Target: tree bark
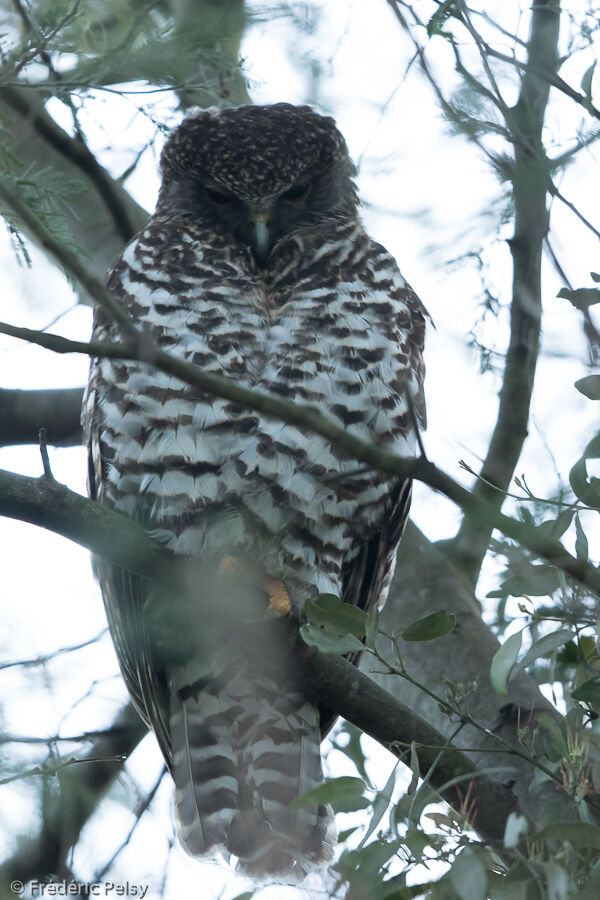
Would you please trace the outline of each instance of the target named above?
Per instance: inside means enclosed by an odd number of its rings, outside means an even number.
[[[513,275],[509,346],[507,351],[497,419],[480,476],[473,487],[473,494],[500,510],[509,487],[528,432],[529,414],[539,348],[542,308],[541,265],[542,248],[548,229],[547,194],[551,183],[548,176],[550,165],[543,146],[542,135],[551,79],[558,66],[558,43],[560,23],[560,4],[555,0],[537,0],[533,4],[526,65],[516,106],[507,112],[505,123],[514,148],[514,160],[511,166],[514,204],[514,235],[510,242],[513,265]],[[463,568],[471,583],[475,587],[492,532],[467,513],[452,543],[447,544],[447,551]]]
[[[46,428],[46,439],[48,444],[63,447],[81,444],[81,434],[80,415],[83,392],[82,388],[43,390],[13,390],[0,388],[0,446],[37,443],[39,439],[39,432],[42,427]]]
[[[493,689],[489,675],[492,658],[500,646],[492,632],[482,621],[479,606],[466,576],[410,522],[402,539],[397,564],[397,572],[388,602],[382,614],[382,630],[397,633],[419,618],[444,608],[457,617],[457,626],[453,631],[431,644],[400,641],[403,661],[407,671],[414,680],[436,694],[445,697],[448,683],[458,686],[476,682],[476,690],[464,701],[464,708],[475,721],[490,731],[487,735],[467,724],[453,739],[455,746],[477,748],[470,756],[481,772],[499,763],[494,734],[516,748],[524,746],[519,741],[519,730],[524,728],[533,734],[541,714],[549,715],[558,722],[562,719],[554,707],[544,698],[533,678],[524,673],[509,681],[507,697],[501,697]],[[574,805],[553,781],[545,781],[530,789],[534,772],[530,763],[520,758],[509,757],[515,774],[499,780],[501,784],[508,781],[522,811],[539,825],[551,809],[557,820],[566,821],[574,817]],[[432,697],[399,676],[370,674],[375,680],[446,737],[454,732],[456,724]],[[368,672],[372,667],[368,657],[363,657],[362,666]]]

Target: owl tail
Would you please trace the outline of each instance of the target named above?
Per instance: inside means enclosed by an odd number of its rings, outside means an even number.
[[[318,710],[288,683],[273,679],[273,672],[258,674],[239,659],[215,677],[193,661],[172,671],[171,728],[176,806],[180,823],[180,839],[190,854],[199,856],[224,851],[238,857],[241,869],[254,878],[269,876],[302,879],[308,870],[331,859],[336,831],[330,806],[291,810],[290,803],[322,781]]]

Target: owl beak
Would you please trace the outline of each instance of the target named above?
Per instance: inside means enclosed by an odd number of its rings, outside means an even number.
[[[263,267],[266,263],[271,249],[273,245],[273,230],[270,216],[268,211],[258,211],[250,214],[249,219],[251,224],[250,245],[253,255],[258,266]]]

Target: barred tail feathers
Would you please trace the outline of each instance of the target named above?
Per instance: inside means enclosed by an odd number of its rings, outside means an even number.
[[[335,835],[331,808],[290,809],[290,802],[322,782],[318,710],[298,693],[263,678],[249,681],[248,672],[226,672],[217,678],[198,675],[189,664],[174,671],[171,720],[176,805],[180,822],[180,838],[187,851],[197,856],[221,850],[239,857],[241,869],[253,877],[285,875],[302,877],[307,870],[331,858]]]

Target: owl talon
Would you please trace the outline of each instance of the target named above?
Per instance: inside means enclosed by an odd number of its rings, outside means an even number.
[[[267,577],[251,570],[247,563],[231,555],[227,554],[221,557],[218,566],[220,572],[235,576],[246,576],[253,583],[265,590],[269,599],[266,611],[273,611],[282,616],[290,613],[292,606],[287,590],[281,580]]]
[[[278,580],[269,580],[266,587],[269,597],[269,601],[267,611],[273,610],[281,616],[288,615],[291,611],[292,605],[286,588],[282,581]]]

